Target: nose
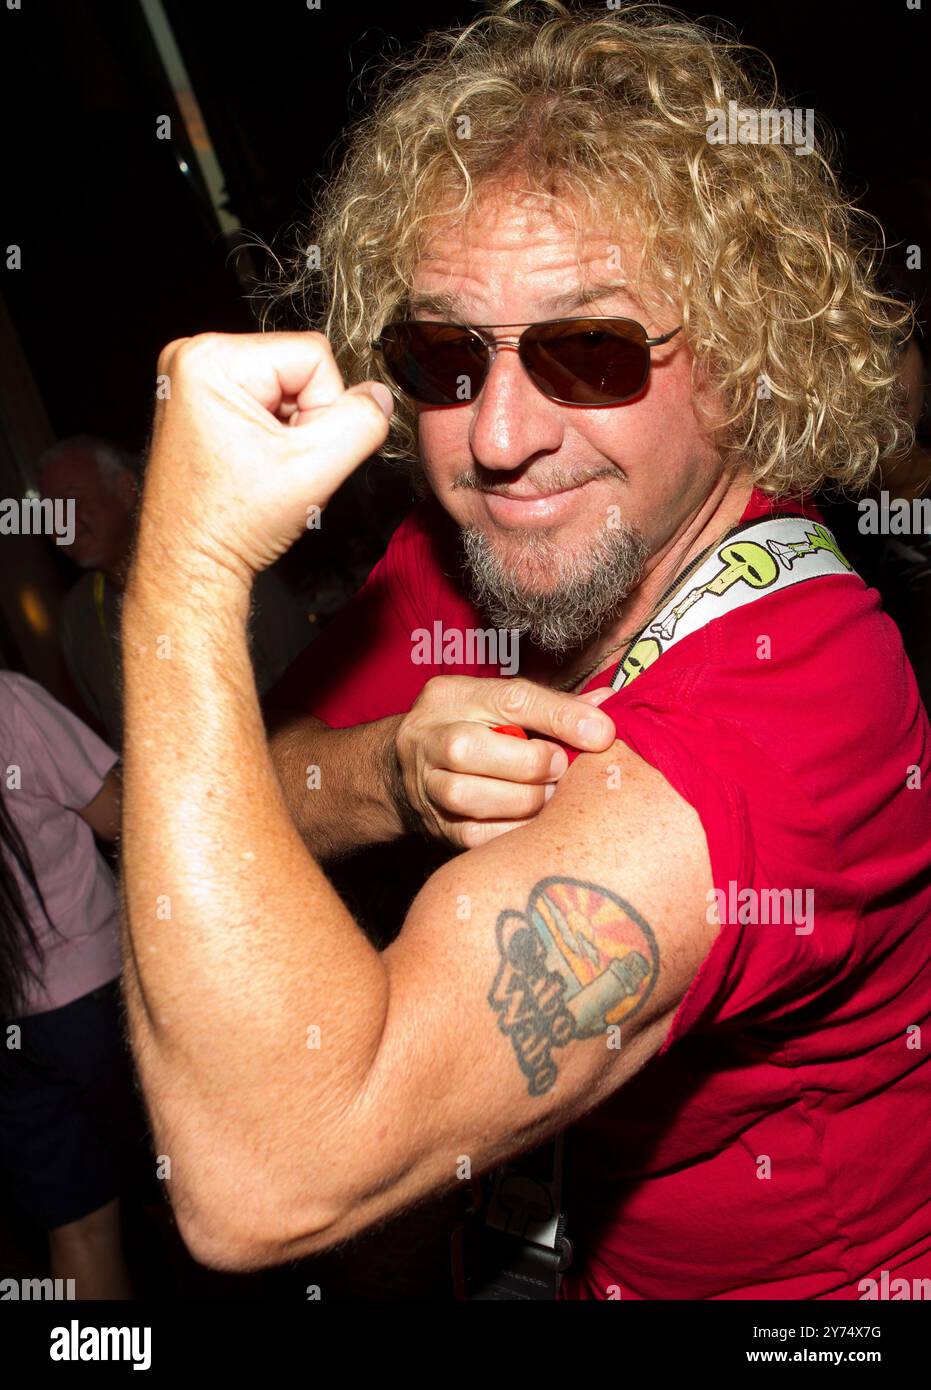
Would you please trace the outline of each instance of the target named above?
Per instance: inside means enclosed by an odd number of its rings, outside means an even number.
[[[558,451],[564,439],[565,424],[560,406],[546,398],[534,385],[520,361],[516,346],[499,344],[481,390],[474,404],[469,436],[472,455],[477,464],[496,471],[513,470],[540,454]]]

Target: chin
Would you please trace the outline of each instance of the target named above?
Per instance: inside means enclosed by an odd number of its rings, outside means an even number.
[[[487,542],[502,559],[517,564],[525,562],[545,573],[551,573],[554,566],[572,559],[576,562],[591,550],[591,531],[587,535],[585,528],[570,524],[513,528],[494,525],[482,527]]]
[[[511,577],[520,590],[535,597],[558,593],[570,576],[576,581],[586,578],[593,566],[585,561],[591,547],[568,543],[563,536],[553,531],[535,531],[528,536],[509,533],[501,540],[501,532],[488,537],[501,566]]]

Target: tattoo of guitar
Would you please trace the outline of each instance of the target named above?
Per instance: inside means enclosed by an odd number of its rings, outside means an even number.
[[[501,962],[487,1000],[497,1014],[499,1030],[510,1038],[518,1062],[528,1081],[529,1095],[540,1096],[552,1089],[558,1074],[552,1051],[574,1040],[594,1037],[638,1011],[652,991],[659,971],[658,947],[650,927],[629,903],[599,885],[560,877],[549,877],[534,885],[525,911],[504,910],[495,927]]]

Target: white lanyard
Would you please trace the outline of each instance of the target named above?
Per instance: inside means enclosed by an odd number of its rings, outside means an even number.
[[[710,554],[675,580],[675,590],[652,620],[647,623],[619,662],[610,684],[614,690],[624,689],[667,650],[708,623],[760,598],[817,577],[854,572],[830,531],[821,524],[800,516],[779,516],[742,524],[714,546]]]

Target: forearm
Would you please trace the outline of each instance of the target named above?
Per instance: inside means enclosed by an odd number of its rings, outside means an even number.
[[[134,576],[125,597],[123,625],[126,737],[124,776],[124,952],[130,1025],[141,1076],[161,1145],[183,1131],[178,1147],[182,1171],[217,1162],[228,1164],[231,1185],[242,1163],[258,1165],[275,1200],[298,1199],[294,1183],[314,1184],[324,1203],[338,1146],[340,1124],[363,1085],[380,1039],[387,1008],[387,979],[383,965],[302,843],[288,813],[268,750],[249,661],[244,628],[249,595],[201,593],[190,583],[169,594]],[[275,1113],[275,1155],[268,1155],[268,1114]],[[298,1125],[297,1114],[320,1116],[310,1132]],[[171,640],[170,656],[159,660],[158,641]]]
[[[406,827],[398,810],[403,794],[394,738],[402,715],[351,728],[334,730],[312,716],[296,716],[271,728],[268,747],[293,821],[315,859],[333,860],[368,845],[387,842],[406,834]]]

